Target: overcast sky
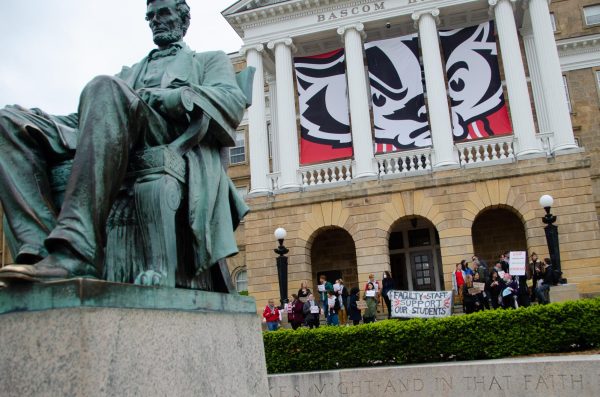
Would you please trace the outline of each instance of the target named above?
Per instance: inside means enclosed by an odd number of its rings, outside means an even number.
[[[145,0],[0,0],[0,108],[15,103],[28,107],[38,107],[52,114],[66,114],[76,111],[79,94],[86,83],[97,74],[117,74],[123,65],[130,65],[138,61],[154,48],[151,33],[144,18],[146,7]],[[191,26],[185,38],[186,43],[196,51],[219,49],[228,52],[239,51],[242,41],[221,15],[222,10],[233,4],[236,0],[186,0],[191,8]]]

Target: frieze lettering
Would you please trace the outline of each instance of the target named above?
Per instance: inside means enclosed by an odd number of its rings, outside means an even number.
[[[385,2],[377,2],[375,3],[362,5],[344,9],[332,11],[327,13],[317,14],[318,22],[322,22],[336,20],[341,19],[355,15],[371,13],[377,11],[385,9]]]

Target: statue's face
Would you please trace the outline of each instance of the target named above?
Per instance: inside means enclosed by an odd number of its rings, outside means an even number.
[[[176,0],[156,0],[149,4],[147,8],[146,18],[152,31],[154,43],[160,47],[164,47],[183,38],[183,22],[180,17],[176,7]]]

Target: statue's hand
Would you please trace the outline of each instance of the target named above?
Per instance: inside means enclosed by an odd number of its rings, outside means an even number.
[[[153,286],[161,286],[161,281],[164,277],[166,280],[166,275],[156,272],[152,270],[148,270],[141,273],[135,278],[134,284],[138,285]]]

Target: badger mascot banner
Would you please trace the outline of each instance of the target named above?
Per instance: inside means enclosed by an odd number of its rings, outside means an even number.
[[[375,152],[380,153],[431,146],[431,137],[425,105],[421,71],[418,55],[418,40],[416,34],[402,37],[370,42],[365,44],[365,49],[368,65],[375,130]]]
[[[306,164],[329,161],[353,156],[347,94],[347,84],[345,74],[345,58],[343,48],[324,54],[306,57],[298,57],[294,58],[299,100],[301,136],[300,164]]]
[[[446,62],[446,72],[448,81],[453,127],[454,141],[461,141],[510,134],[512,130],[504,98],[498,64],[493,22],[489,21],[476,26],[440,32],[441,43]]]

